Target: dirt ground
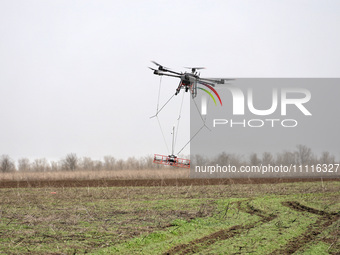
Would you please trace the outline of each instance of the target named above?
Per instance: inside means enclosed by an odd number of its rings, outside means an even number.
[[[320,178],[272,178],[234,179],[188,179],[140,179],[132,180],[134,179],[118,180],[70,180],[41,180],[33,181],[35,180],[23,181],[0,181],[0,188],[26,188],[33,187],[31,188],[52,187],[117,187],[140,186],[144,187],[161,186],[191,186],[214,185],[243,184],[269,184],[282,183],[305,182],[320,182]],[[324,179],[321,181],[340,181],[340,178],[329,178],[328,179]]]

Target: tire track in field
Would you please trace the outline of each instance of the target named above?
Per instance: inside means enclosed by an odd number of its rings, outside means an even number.
[[[308,243],[312,241],[320,234],[329,226],[340,218],[340,212],[336,213],[330,213],[320,210],[306,206],[294,201],[288,201],[281,204],[285,206],[297,211],[302,212],[306,212],[314,214],[321,216],[316,222],[310,225],[304,233],[290,241],[284,246],[270,253],[272,255],[293,254]]]
[[[250,224],[242,225],[236,225],[229,228],[220,230],[211,234],[198,239],[196,239],[186,244],[182,244],[174,247],[163,254],[191,254],[199,252],[202,250],[218,241],[225,240],[231,238],[251,229],[258,226],[260,223],[262,224],[270,221],[276,218],[277,216],[272,214],[268,216],[264,212],[260,210],[255,208],[249,204],[249,200],[248,200],[244,209],[241,205],[243,203],[240,201],[236,202],[238,209],[247,213],[261,217],[261,220],[255,222]]]

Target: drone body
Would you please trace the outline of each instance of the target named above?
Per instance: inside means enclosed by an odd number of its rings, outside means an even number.
[[[196,70],[205,69],[204,67],[185,67],[192,70],[190,71],[192,72],[187,72],[181,73],[170,70],[170,69],[163,66],[154,61],[152,61],[154,64],[158,66],[158,69],[156,69],[149,67],[152,71],[153,70],[155,75],[164,76],[168,76],[177,78],[181,79],[175,93],[176,96],[180,91],[181,89],[185,89],[185,92],[191,91],[192,97],[195,98],[197,94],[197,84],[202,84],[202,85],[214,87],[217,84],[225,84],[226,80],[227,81],[232,79],[220,78],[200,78],[199,74]]]

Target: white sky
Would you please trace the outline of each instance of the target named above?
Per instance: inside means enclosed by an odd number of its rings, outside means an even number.
[[[155,113],[159,80],[146,66],[152,66],[149,60],[155,60],[167,66],[180,70],[184,66],[205,66],[202,77],[340,77],[340,2],[320,0],[264,1],[108,1],[54,1],[42,0],[30,1],[0,0],[0,154],[9,154],[14,160],[23,157],[57,160],[69,153],[100,159],[105,155],[112,155],[117,158],[138,157],[155,153],[168,154],[156,120],[148,118]],[[177,117],[181,97],[177,97],[173,105],[168,108],[164,118],[166,139],[171,143],[171,128]],[[174,92],[178,83],[177,79],[163,78],[162,98],[163,102]],[[183,123],[181,127],[188,130],[189,124],[188,117],[182,116]],[[188,132],[182,131],[179,141],[186,143]],[[189,93],[184,106],[189,107]]]

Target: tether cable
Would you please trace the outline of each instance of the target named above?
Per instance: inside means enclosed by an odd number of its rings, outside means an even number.
[[[184,98],[184,92],[183,94],[181,104],[179,112],[179,115],[177,121],[177,127],[175,139],[175,143],[174,147],[177,143],[177,139],[180,123],[182,109]]]
[[[210,131],[212,131],[206,126],[205,122],[207,121],[203,119],[201,115],[195,100],[193,99],[191,100],[193,100],[199,115],[200,116],[203,123],[203,124],[200,128],[190,139],[182,148],[177,154],[178,156],[179,154],[179,153],[183,151],[186,146],[192,141],[201,130],[205,127]]]

